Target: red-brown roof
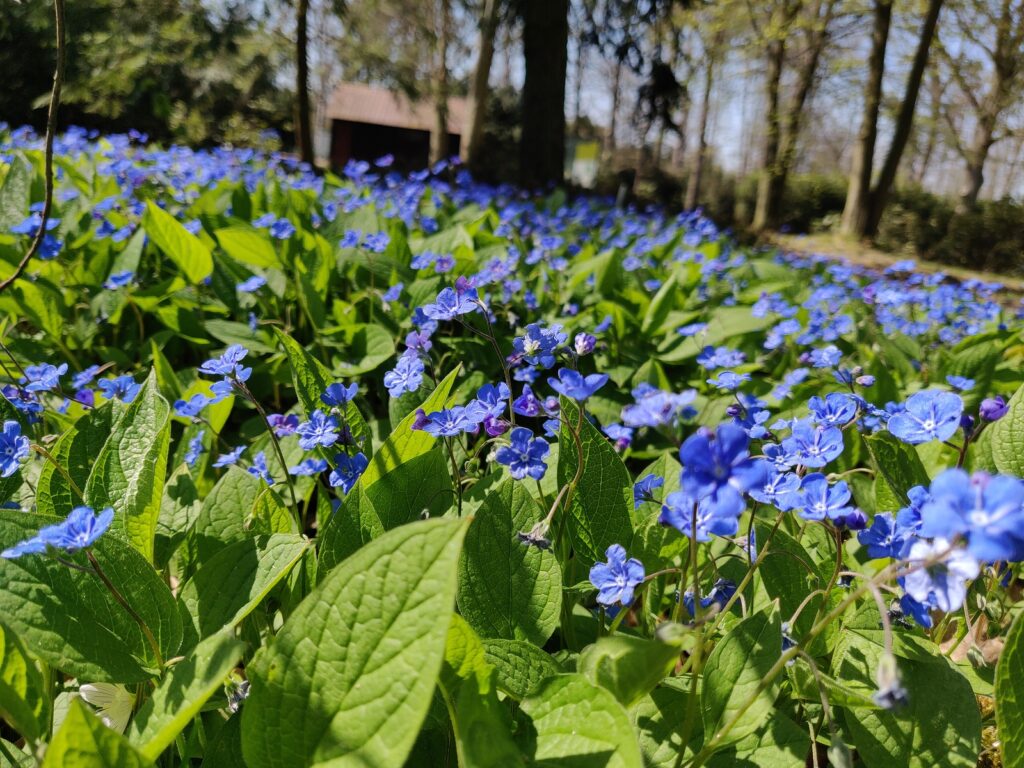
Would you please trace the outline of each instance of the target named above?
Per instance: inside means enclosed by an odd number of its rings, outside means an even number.
[[[428,131],[432,129],[434,118],[433,104],[428,100],[411,101],[404,96],[385,89],[354,83],[343,83],[334,89],[328,104],[327,117],[334,120]],[[467,100],[459,97],[448,97],[448,129],[451,134],[462,135],[467,111]]]

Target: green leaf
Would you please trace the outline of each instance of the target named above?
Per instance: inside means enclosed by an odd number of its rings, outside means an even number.
[[[784,714],[775,711],[759,731],[750,735],[728,748],[715,753],[708,761],[709,768],[735,768],[735,766],[757,766],[757,768],[803,768],[807,763],[807,757],[811,747],[810,738],[806,728],[799,726]]]
[[[309,543],[300,535],[278,534],[273,536],[241,540],[227,544],[209,559],[204,560],[192,578],[181,588],[179,599],[192,619],[198,640],[212,635],[227,627],[235,626],[260,604],[275,586],[288,574],[309,548]]]
[[[14,559],[0,559],[0,614],[9,628],[15,631],[33,655],[67,674],[89,682],[135,683],[150,679],[156,660],[140,628],[94,574],[70,568],[53,559],[38,555],[28,555]],[[177,605],[167,585],[139,553],[110,535],[100,538],[92,550],[110,580],[151,629],[165,659],[172,657],[182,642],[182,627]],[[0,551],[35,534],[42,526],[57,522],[54,518],[14,511],[0,511]],[[82,553],[64,556],[87,568],[88,560]]]
[[[400,765],[412,747],[419,727],[427,713],[441,664],[454,601],[458,556],[466,528],[465,522],[439,519],[414,523],[382,535],[332,571],[289,617],[270,645],[261,650],[248,669],[252,689],[243,711],[243,746],[246,762],[254,768],[324,764],[335,766]]]
[[[486,661],[495,669],[497,687],[515,700],[521,700],[535,693],[546,678],[559,674],[562,670],[551,656],[540,648],[528,642],[513,640],[483,639]]]
[[[224,545],[233,541],[250,538],[245,526],[258,495],[265,486],[262,481],[239,467],[230,466],[205,499],[189,538],[190,561],[204,562],[221,550]]]
[[[297,534],[297,525],[292,512],[276,490],[270,487],[265,487],[260,492],[255,501],[252,509],[248,527],[253,534],[269,535],[274,534]]]
[[[677,758],[682,745],[681,731],[685,720],[688,689],[683,687],[686,681],[681,678],[676,678],[651,691],[627,711],[637,736],[645,765],[649,768],[675,768]]]
[[[8,233],[11,228],[21,223],[29,214],[30,194],[32,179],[32,168],[21,155],[14,155],[0,190],[0,232]]]
[[[715,646],[704,667],[701,706],[706,740],[710,740],[724,726],[739,714],[739,718],[720,744],[736,743],[760,728],[769,714],[780,687],[778,677],[756,696],[752,704],[740,715],[739,710],[758,689],[767,673],[782,654],[781,620],[777,609],[767,613],[762,611],[741,621]]]
[[[1024,386],[1020,386],[1008,402],[1008,411],[1004,416],[989,427],[992,457],[999,472],[1019,477],[1024,477]]]
[[[912,768],[970,768],[976,765],[981,748],[981,722],[978,708],[970,683],[946,658],[939,654],[930,656],[929,661],[913,661],[898,657],[901,682],[908,692],[909,704],[894,712],[859,708],[842,710],[852,741],[865,768],[887,768],[893,766]],[[884,650],[883,646],[854,633],[843,632],[842,637],[845,642],[835,676],[851,687],[873,689],[873,677]]]
[[[912,446],[905,444],[888,432],[879,432],[865,439],[877,467],[882,476],[903,505],[909,504],[907,492],[910,488],[919,485],[926,487],[930,486],[930,479],[917,453]]]
[[[944,375],[957,375],[974,380],[975,384],[970,391],[960,393],[965,405],[965,410],[974,411],[983,399],[991,394],[994,375],[997,367],[1003,361],[1006,344],[1004,339],[980,334],[966,339],[954,348],[943,369]]]
[[[227,633],[218,633],[206,639],[197,646],[189,658],[174,665],[161,681],[156,689],[135,715],[128,736],[129,741],[149,760],[156,761],[160,755],[202,710],[204,704],[223,684],[224,680],[242,657],[246,645]]]
[[[544,515],[520,481],[506,479],[499,487],[487,495],[475,515],[466,537],[466,544],[460,561],[458,599],[460,611],[472,627],[484,637],[525,640],[542,647],[557,627],[561,610],[562,588],[561,569],[553,553],[522,544],[517,538],[517,533],[531,528]]]
[[[997,723],[1003,763],[1007,768],[1018,768],[1024,765],[1024,640],[1024,621],[1019,613],[1010,629],[997,665],[995,687]]]
[[[641,325],[641,334],[645,337],[650,337],[652,333],[660,328],[674,305],[679,289],[674,273],[661,286],[651,301]]]
[[[185,537],[200,513],[202,506],[200,495],[187,464],[182,463],[170,476],[163,488],[154,547],[155,563],[158,568],[164,567]]]
[[[575,673],[548,678],[536,693],[522,702],[522,710],[531,717],[536,731],[536,751],[533,759],[546,766],[572,766],[599,765],[605,768],[641,768],[643,763],[639,747],[627,713],[609,692]]]
[[[524,761],[510,735],[512,725],[508,710],[500,705],[493,683],[494,670],[486,660],[481,640],[464,620],[456,614],[448,631],[440,682],[450,718],[453,722],[460,765],[485,767],[522,766]]]
[[[35,664],[29,657],[19,638],[10,630],[0,623],[0,713],[27,740],[34,742],[46,733],[51,701],[45,690],[44,681]]]
[[[251,226],[245,225],[236,225],[215,230],[214,236],[220,246],[230,258],[242,264],[263,268],[281,268],[281,263],[268,236]]]
[[[275,328],[277,338],[284,348],[290,365],[296,394],[307,416],[317,409],[328,410],[320,397],[331,383],[335,383],[336,379],[324,365],[305,350],[292,338],[280,330]],[[345,420],[353,436],[362,451],[368,456],[372,450],[372,443],[369,429],[364,419],[354,402],[346,403]]]
[[[151,562],[154,555],[154,543],[165,475],[170,432],[169,405],[159,392],[155,374],[152,370],[144,384],[115,425],[96,459],[84,490],[87,503],[97,510],[110,506],[115,510],[114,528],[124,531],[130,543]]]
[[[677,632],[672,638],[672,643],[620,634],[601,638],[595,643],[583,649],[577,662],[577,671],[592,682],[610,691],[623,706],[630,707],[655,688],[673,669],[680,656],[682,636]],[[658,628],[661,633],[666,633],[665,624]],[[674,625],[678,630],[682,631],[682,625]]]
[[[142,226],[149,238],[180,268],[183,275],[191,284],[198,284],[211,274],[213,267],[212,255],[206,245],[198,238],[190,233],[179,221],[151,201],[146,203],[146,208],[142,218]]]
[[[95,461],[109,437],[113,423],[123,412],[123,405],[118,401],[111,401],[81,416],[70,429],[65,432],[50,450],[51,454],[81,491],[85,488]],[[40,512],[64,517],[76,506],[84,502],[72,488],[64,472],[58,471],[52,462],[46,461],[41,468],[37,489],[37,502]]]
[[[355,487],[343,498],[340,506],[329,519],[317,541],[319,567],[325,571],[329,571],[364,545],[384,533],[384,527],[373,505],[358,482]]]
[[[563,397],[561,401],[561,425],[558,443],[563,447],[559,452],[557,472],[559,485],[570,483],[576,475],[578,466],[578,450],[582,452],[583,468],[579,482],[564,512],[568,514],[568,529],[574,550],[582,568],[588,569],[593,563],[604,559],[606,548],[617,543],[629,550],[633,535],[631,513],[633,508],[632,485],[629,473],[611,444],[582,414],[577,403]],[[578,430],[581,438],[578,449],[572,430]]]
[[[146,768],[154,764],[137,752],[125,738],[102,723],[80,699],[73,699],[60,730],[54,736],[47,749],[41,768]]]

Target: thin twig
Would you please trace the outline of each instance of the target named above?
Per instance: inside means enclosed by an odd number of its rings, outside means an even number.
[[[57,50],[57,58],[47,120],[44,155],[44,203],[39,227],[28,250],[19,263],[14,273],[0,283],[0,294],[14,283],[24,272],[28,264],[39,250],[46,234],[46,227],[51,208],[53,193],[53,146],[57,124],[57,115],[64,75],[65,61],[65,43],[64,0],[54,0],[55,21]]]

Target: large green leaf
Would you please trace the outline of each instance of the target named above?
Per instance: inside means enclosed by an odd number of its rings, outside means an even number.
[[[231,465],[204,500],[189,539],[189,552],[193,561],[204,562],[222,549],[225,544],[250,537],[246,529],[246,524],[257,496],[265,486],[262,481],[246,471]]]
[[[460,765],[484,768],[519,767],[525,762],[511,737],[512,724],[507,711],[500,703],[493,683],[494,671],[487,661],[481,640],[460,616],[455,615],[449,628],[440,678],[440,684],[454,729]]]
[[[267,235],[251,226],[245,225],[237,225],[219,229],[213,232],[217,242],[229,257],[242,264],[263,268],[278,268],[282,266],[272,243]]]
[[[682,625],[662,625],[659,631],[671,640],[667,642],[620,634],[601,638],[595,643],[583,649],[577,662],[577,671],[591,681],[609,690],[624,706],[629,707],[651,691],[672,671],[680,656],[682,641]],[[675,632],[670,633],[668,628],[675,628]]]
[[[114,528],[122,530],[131,544],[149,560],[153,561],[155,536],[166,469],[170,432],[169,405],[159,392],[155,374],[151,371],[146,381],[116,424],[96,458],[84,492],[88,504],[96,509],[112,506],[115,511]]]
[[[475,514],[469,530],[459,568],[458,600],[460,611],[472,627],[484,637],[527,640],[541,647],[556,629],[561,611],[562,589],[561,569],[553,553],[522,544],[517,538],[517,533],[531,528],[543,515],[533,498],[517,480],[506,479],[499,487],[487,495]]]
[[[175,218],[151,201],[146,204],[146,208],[142,218],[142,226],[148,236],[181,270],[184,277],[193,284],[200,284],[213,271],[213,260],[209,249],[200,239],[193,235]]]
[[[70,429],[65,432],[50,450],[51,455],[67,474],[58,470],[52,462],[48,461],[43,464],[37,486],[37,503],[41,512],[61,516],[67,515],[73,507],[83,502],[72,488],[67,478],[71,478],[80,490],[85,488],[95,460],[109,437],[113,422],[123,413],[123,405],[118,401],[111,401],[81,416]]]
[[[0,559],[0,615],[34,655],[67,674],[88,682],[136,683],[150,679],[156,661],[142,630],[93,573],[73,569],[42,555],[27,555],[14,559]],[[100,538],[93,550],[106,575],[153,632],[165,660],[176,652],[182,640],[182,625],[177,605],[167,585],[139,553],[111,535]],[[41,526],[55,523],[54,518],[7,510],[0,512],[0,551],[35,534]],[[66,556],[87,569],[89,563],[81,553]]]
[[[741,707],[754,695],[768,671],[782,654],[781,622],[777,609],[769,613],[762,611],[739,622],[715,647],[704,666],[701,701],[705,738],[709,740],[734,718],[738,718],[732,728],[720,743],[724,745],[736,742],[762,728],[781,686],[778,677],[756,695],[752,704],[741,712]]]
[[[880,474],[903,506],[910,503],[906,492],[911,488],[920,485],[926,487],[930,484],[930,479],[917,453],[912,446],[905,444],[888,432],[880,432],[866,438],[866,442]]]
[[[10,229],[23,221],[29,214],[30,193],[32,180],[32,167],[20,155],[14,155],[0,190],[0,232],[8,233]]]
[[[170,476],[163,488],[155,541],[155,563],[158,568],[165,566],[196,520],[202,507],[199,491],[186,464],[182,463]]]
[[[1024,386],[1020,386],[1008,402],[1009,410],[1004,416],[989,427],[992,457],[998,471],[1018,477],[1024,477]]]
[[[466,528],[465,521],[429,520],[408,525],[382,535],[332,571],[292,614],[270,644],[259,653],[249,668],[251,690],[243,715],[243,746],[246,762],[253,767],[323,765],[340,766],[400,765],[414,743],[419,726],[427,713],[444,654],[445,642],[454,602],[458,556]]]
[[[996,698],[996,713],[1003,764],[1007,768],[1019,768],[1024,765],[1024,639],[1024,621],[1019,614],[1007,636],[996,670],[995,694]]]
[[[536,734],[536,750],[534,758],[538,764],[546,766],[571,766],[598,765],[607,768],[641,768],[643,763],[639,747],[627,713],[610,692],[575,674],[549,677],[536,693],[522,702],[522,710],[531,717]]]
[[[358,482],[355,487],[342,499],[341,503],[328,520],[318,540],[318,562],[321,570],[328,571],[353,554],[361,547],[384,532],[383,524],[371,501]]]
[[[150,697],[135,715],[128,736],[129,740],[147,759],[156,761],[161,754],[199,713],[208,699],[222,686],[225,679],[240,659],[246,645],[227,633],[218,633],[206,639],[197,646],[189,657],[173,666]]]
[[[277,534],[272,536],[241,540],[227,544],[217,553],[203,562],[189,581],[181,588],[179,599],[193,623],[197,639],[202,639],[238,623],[249,614],[292,569],[310,547],[308,541],[297,535]]]
[[[559,435],[559,451],[557,472],[559,485],[572,482],[576,475],[581,453],[583,472],[566,508],[569,534],[577,557],[584,568],[588,568],[595,562],[605,559],[605,551],[611,544],[620,544],[629,550],[633,535],[631,512],[633,508],[632,485],[628,471],[610,443],[589,421],[583,418],[579,407],[572,401],[563,397],[561,401],[561,414],[562,424]],[[574,430],[579,432],[579,446],[573,435]]]
[[[51,702],[45,688],[42,676],[34,663],[29,657],[19,637],[0,623],[0,713],[24,737],[32,743],[46,732]]]
[[[124,737],[107,727],[94,715],[89,712],[87,706],[79,699],[74,699],[62,724],[47,748],[42,768],[149,768],[154,764],[136,751]]]
[[[547,677],[558,674],[562,671],[553,658],[540,648],[528,642],[515,640],[483,639],[483,644],[487,662],[495,669],[497,686],[513,699],[520,700],[533,694]]]
[[[798,725],[785,714],[774,712],[759,731],[751,734],[728,748],[717,752],[708,761],[709,768],[733,768],[737,766],[757,766],[757,768],[804,768],[807,764],[808,756],[811,746],[810,737],[806,728]]]

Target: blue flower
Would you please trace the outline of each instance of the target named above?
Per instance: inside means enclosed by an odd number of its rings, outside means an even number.
[[[948,469],[935,478],[930,487],[931,500],[925,503],[920,510],[921,520],[919,535],[923,537],[951,539],[958,535],[966,536],[968,552],[974,557],[985,562],[995,562],[1001,560],[1018,561],[1024,558],[1024,482],[1016,478],[1007,476],[993,476],[980,472],[972,476],[960,469]]]
[[[67,372],[68,366],[65,362],[58,367],[51,364],[30,365],[25,368],[24,388],[26,392],[36,393],[54,390],[60,388],[60,378]]]
[[[711,591],[705,596],[701,598],[701,606],[705,611],[715,605],[721,611],[736,592],[736,583],[726,579],[718,579],[713,586]],[[692,589],[683,594],[683,604],[690,616],[695,616],[694,607],[694,595]]]
[[[778,472],[770,475],[761,487],[754,486],[749,491],[750,496],[761,503],[770,504],[782,511],[792,510],[800,505],[800,494],[801,478],[793,472]]]
[[[205,408],[214,402],[213,399],[201,393],[196,393],[187,401],[182,399],[176,400],[173,407],[176,413],[180,416],[187,418],[197,418]]]
[[[454,406],[453,408],[430,413],[425,418],[425,423],[419,428],[435,437],[453,437],[463,432],[474,432],[487,415],[486,410],[482,407],[471,403],[471,407]]]
[[[967,592],[966,581],[976,578],[980,571],[978,561],[966,551],[961,549],[953,549],[949,541],[939,538],[931,542],[919,540],[912,545],[906,559],[911,569],[903,578],[903,586],[909,596],[922,603],[929,603],[947,613],[958,610],[963,604]],[[948,552],[946,556],[937,562],[931,562]]]
[[[739,509],[716,504],[710,496],[698,501],[684,491],[677,491],[668,495],[663,503],[659,517],[660,523],[674,527],[687,537],[696,537],[697,542],[708,542],[712,535],[723,536],[731,536],[737,533],[739,525],[739,516],[742,511],[742,501]],[[697,514],[694,519],[695,505]],[[696,528],[692,527],[696,521]]]
[[[237,464],[245,450],[245,446],[238,446],[230,451],[229,453],[219,455],[212,465],[215,468],[221,468]]]
[[[388,390],[391,397],[396,398],[407,392],[414,392],[418,390],[422,383],[425,365],[415,354],[403,354],[399,359],[394,369],[384,374],[384,385]]]
[[[317,408],[307,421],[300,424],[296,431],[299,436],[299,446],[305,450],[312,450],[318,446],[329,447],[335,444],[339,440],[338,423],[336,418],[325,414]]]
[[[586,400],[605,384],[610,377],[606,374],[592,374],[585,376],[571,369],[561,368],[558,372],[558,379],[548,378],[548,384],[558,393],[568,398],[581,402]]]
[[[664,478],[656,475],[646,475],[635,483],[633,488],[634,508],[638,509],[642,503],[650,501],[655,501],[653,493],[655,489],[662,487],[664,484]]]
[[[438,295],[435,303],[427,304],[422,307],[424,314],[429,318],[440,321],[445,320],[452,320],[456,317],[478,309],[476,291],[474,290],[463,293],[457,293],[453,288],[445,288]]]
[[[290,221],[284,218],[279,218],[270,225],[269,232],[274,239],[284,240],[289,238],[296,233],[296,229]]]
[[[855,418],[858,408],[858,400],[848,393],[830,393],[823,398],[816,396],[809,399],[808,404],[814,421],[829,426],[843,426]]]
[[[209,375],[217,375],[226,377],[235,377],[242,381],[248,380],[252,369],[243,367],[240,362],[248,355],[248,350],[241,345],[236,344],[228,347],[224,354],[217,358],[210,359],[199,366],[199,372]]]
[[[584,356],[590,354],[594,349],[596,345],[596,337],[590,334],[581,331],[574,338],[574,347],[575,351],[578,356]]]
[[[271,427],[275,436],[280,437],[288,436],[295,433],[300,423],[298,417],[294,414],[282,414],[274,413],[268,415],[267,420]]]
[[[830,345],[825,347],[816,349],[810,352],[808,356],[808,360],[814,368],[829,368],[838,366],[842,356],[841,351],[833,345]]]
[[[913,395],[906,401],[904,410],[891,416],[888,420],[887,429],[900,440],[913,445],[925,443],[935,440],[945,441],[952,437],[959,427],[964,403],[958,394],[934,390],[924,390]]]
[[[730,422],[719,426],[714,433],[706,429],[699,430],[685,441],[678,452],[683,467],[680,479],[682,489],[693,498],[702,500],[708,498],[715,512],[727,516],[738,517],[746,505],[741,495],[754,487],[762,487],[769,472],[768,462],[749,458],[749,438],[743,429]]]
[[[237,284],[236,287],[236,291],[240,293],[253,293],[265,286],[267,281],[263,276],[255,275],[246,280]]]
[[[561,325],[554,324],[546,328],[537,323],[531,323],[526,328],[526,334],[522,337],[516,337],[513,341],[513,353],[516,358],[525,359],[530,365],[548,368],[556,364],[555,352],[568,338]]]
[[[29,455],[30,447],[30,440],[21,434],[21,426],[16,420],[4,421],[2,433],[0,433],[0,477],[11,477],[20,467],[20,462]]]
[[[975,380],[961,376],[953,375],[947,375],[946,378],[947,383],[957,391],[968,391],[974,388]]]
[[[300,462],[298,465],[291,467],[288,471],[290,475],[297,476],[312,476],[317,475],[328,469],[329,465],[327,461],[321,458],[309,457]]]
[[[205,450],[203,444],[204,430],[200,430],[198,434],[189,441],[187,450],[184,457],[186,464],[191,467],[195,465],[201,455]]]
[[[398,282],[382,294],[382,300],[386,302],[392,302],[396,301],[400,298],[402,290],[404,289],[404,283]]]
[[[986,421],[996,421],[1003,417],[1010,408],[1002,396],[996,396],[992,398],[987,398],[982,401],[980,405],[979,412],[980,417]]]
[[[707,379],[707,383],[719,389],[726,391],[735,391],[744,383],[752,379],[749,373],[738,374],[731,371],[723,371],[718,374],[717,378],[711,378]]]
[[[819,473],[812,473],[804,477],[801,484],[800,497],[796,507],[800,509],[800,516],[807,520],[820,521],[827,517],[833,520],[846,516],[853,510],[848,504],[851,497],[851,493],[845,480],[830,486],[824,474]]]
[[[131,270],[127,270],[111,274],[102,286],[108,290],[115,290],[131,283],[135,273]]]
[[[7,559],[12,559],[28,554],[44,553],[48,547],[63,549],[70,553],[91,547],[109,528],[114,518],[114,510],[109,506],[96,515],[91,507],[80,506],[73,509],[65,520],[60,523],[45,527],[35,536],[1,552],[0,557]]]
[[[321,394],[320,398],[323,403],[329,406],[343,407],[349,402],[354,399],[358,392],[358,383],[353,383],[346,387],[343,383],[333,383],[326,388],[325,392]]]
[[[512,405],[513,410],[516,414],[528,417],[535,417],[540,415],[544,412],[543,403],[534,393],[528,384],[524,384],[522,395],[514,400]]]
[[[100,380],[97,385],[105,397],[109,400],[118,399],[125,403],[131,403],[141,389],[141,385],[136,382],[132,376],[128,375],[124,375],[108,380]]]
[[[368,465],[368,458],[360,452],[351,457],[345,454],[340,454],[335,457],[336,468],[329,474],[329,482],[332,487],[341,487],[343,494],[347,494],[353,487]]]
[[[696,399],[696,391],[691,389],[677,394],[659,390],[648,384],[642,384],[631,391],[636,402],[622,408],[622,420],[627,427],[654,427],[671,424],[686,415],[687,407]]]
[[[510,446],[500,446],[495,453],[495,457],[498,463],[509,467],[510,475],[515,479],[520,480],[528,476],[538,480],[542,478],[547,468],[543,460],[550,450],[548,443],[541,438],[534,438],[531,430],[521,427],[515,427],[510,434]]]
[[[503,382],[496,385],[488,383],[481,386],[477,392],[476,402],[486,410],[487,415],[493,418],[498,418],[502,417],[507,406],[507,402],[511,395],[509,387]]]
[[[844,448],[842,431],[836,427],[828,427],[821,425],[813,425],[806,421],[799,421],[794,425],[790,436],[782,441],[781,447],[789,464],[800,464],[806,467],[815,468],[823,467],[840,455]]]
[[[721,368],[733,368],[743,364],[746,358],[745,353],[722,346],[718,347],[705,346],[697,358],[697,363],[709,371],[711,371]]]
[[[900,559],[911,540],[913,532],[900,526],[892,514],[883,512],[875,514],[870,528],[859,532],[857,537],[859,542],[866,547],[868,557],[873,559],[882,558]]]
[[[97,365],[91,365],[80,372],[73,375],[71,381],[72,386],[76,389],[80,389],[89,385],[101,371],[101,366]]]
[[[594,563],[589,574],[590,581],[598,590],[597,602],[602,605],[609,606],[620,604],[626,607],[632,603],[635,588],[644,582],[645,574],[644,565],[634,557],[627,560],[625,548],[618,544],[612,544],[606,551],[607,563]]]
[[[248,473],[257,477],[261,478],[269,485],[274,485],[274,480],[269,471],[265,453],[261,451],[254,456],[251,466],[247,470]]]

